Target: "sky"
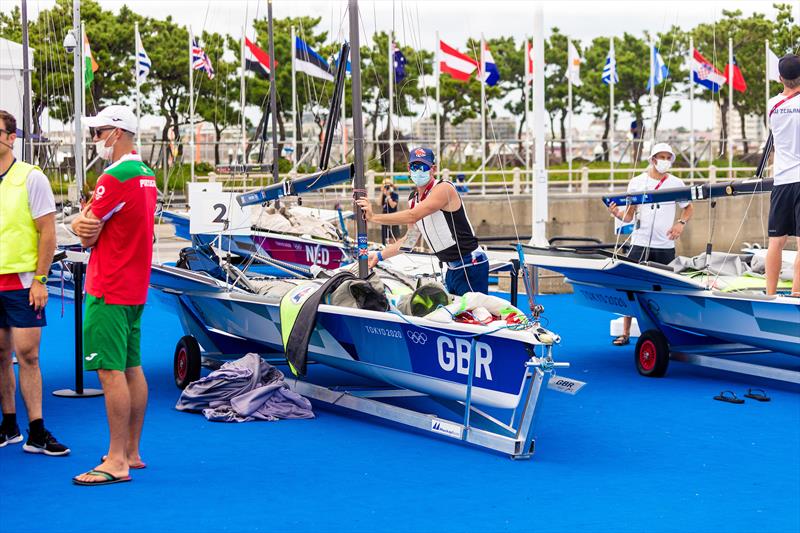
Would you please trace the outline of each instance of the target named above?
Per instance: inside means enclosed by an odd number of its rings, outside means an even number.
[[[487,39],[510,35],[519,40],[533,34],[533,21],[536,2],[529,0],[438,0],[413,1],[391,0],[360,0],[363,40],[376,31],[394,30],[399,42],[432,50],[436,47],[436,31],[449,44],[463,47],[468,37],[483,34]],[[625,32],[637,34],[663,32],[674,24],[686,28],[721,18],[722,9],[740,9],[746,16],[755,11],[773,15],[772,0],[755,1],[751,0],[670,0],[608,1],[561,0],[540,2],[543,8],[546,33],[553,27],[585,43],[598,36],[621,35]],[[125,3],[134,11],[146,16],[164,18],[170,14],[178,24],[190,24],[197,34],[203,29],[240,36],[243,28],[252,28],[252,19],[266,17],[267,5],[264,0],[139,0],[133,1],[99,0],[104,8],[117,10]],[[334,36],[347,32],[346,0],[273,0],[273,16],[277,18],[305,15],[322,17],[320,28],[326,29]],[[713,121],[712,104],[695,102],[694,119],[696,129],[711,128]],[[661,127],[672,128],[680,126],[689,127],[689,108],[685,104],[680,112],[663,114]],[[54,0],[28,0],[30,17],[34,18],[39,10],[52,7]],[[576,115],[574,123],[577,128],[586,127],[592,119],[588,114],[581,116]],[[20,0],[0,0],[0,10],[7,11],[20,4]],[[630,118],[623,114],[619,117],[618,128],[625,130]],[[795,19],[800,19],[800,1],[784,0],[796,4]],[[498,105],[496,110],[500,116],[508,114]],[[585,79],[594,74],[584,70],[581,75]]]

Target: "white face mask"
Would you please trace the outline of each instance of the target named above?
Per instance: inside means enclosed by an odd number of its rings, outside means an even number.
[[[99,140],[94,143],[95,145],[98,156],[103,160],[110,161],[113,156],[113,147],[116,141],[112,142],[111,146],[105,146],[107,139],[102,139],[104,140]]]
[[[410,175],[411,179],[417,187],[421,188],[428,184],[431,178],[430,170],[411,170]]]
[[[655,168],[659,173],[663,174],[667,172],[672,166],[672,160],[665,160],[659,159],[655,161]]]

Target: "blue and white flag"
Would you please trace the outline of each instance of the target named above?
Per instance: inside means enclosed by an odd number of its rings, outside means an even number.
[[[602,82],[607,85],[612,84],[617,84],[619,81],[618,75],[616,69],[616,63],[615,59],[613,38],[610,47],[610,48],[602,74]]]
[[[330,81],[334,81],[334,77],[332,73],[329,65],[323,58],[298,36],[295,37],[295,56],[293,59],[296,71],[303,72],[311,76],[324,79]]]
[[[656,86],[665,80],[669,75],[669,71],[663,59],[658,51],[657,47],[653,46],[652,48],[652,52],[655,56],[654,67],[654,72],[652,72],[648,80],[647,89],[650,89],[651,85]]]
[[[140,35],[136,27],[135,34],[136,62],[136,74],[138,83],[144,83],[145,80],[151,69],[151,62],[146,52],[143,47]]]
[[[480,78],[489,86],[495,86],[499,80],[499,71],[487,44],[484,41],[484,54],[485,72]]]

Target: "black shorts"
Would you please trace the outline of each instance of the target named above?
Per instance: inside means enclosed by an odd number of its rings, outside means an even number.
[[[17,290],[0,291],[0,328],[6,328],[10,327],[21,328],[42,327],[46,325],[45,309],[42,309],[36,312],[29,302],[29,297],[30,289],[21,289]]]
[[[770,208],[768,226],[768,235],[772,237],[795,236],[800,236],[800,182],[793,183],[775,186],[771,192],[770,201]]]
[[[627,257],[632,260],[640,263],[645,261],[658,263],[666,265],[673,261],[675,258],[676,253],[674,248],[669,248],[665,249],[661,248],[648,248],[635,245],[631,247]]]

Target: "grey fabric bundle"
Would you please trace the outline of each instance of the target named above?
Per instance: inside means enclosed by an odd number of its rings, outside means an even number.
[[[285,382],[283,373],[256,354],[250,353],[235,361],[228,362],[207,376],[190,384],[182,393],[175,408],[182,411],[200,411],[209,421],[242,422],[255,420],[302,419],[314,418],[310,402],[302,396],[289,389]]]

